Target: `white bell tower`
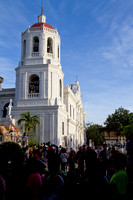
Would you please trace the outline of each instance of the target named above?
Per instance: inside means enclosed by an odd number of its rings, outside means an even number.
[[[58,33],[57,29],[55,29],[50,25],[46,23],[46,16],[42,13],[38,17],[38,22],[29,27],[26,31],[22,33],[21,38],[21,57],[19,65],[16,69],[16,94],[15,99],[16,99],[15,103],[16,107],[27,106],[43,105],[47,105],[62,104],[63,102],[63,79],[64,75],[61,69],[60,58],[60,37]]]
[[[63,78],[64,76],[60,62],[60,37],[57,30],[50,25],[46,23],[46,18],[43,12],[38,17],[38,22],[29,27],[26,31],[22,33],[21,38],[21,56],[18,67],[16,69],[16,82],[15,99],[14,106],[12,110],[12,115],[16,122],[20,118],[22,113],[30,112],[32,116],[33,115],[37,115],[40,121],[40,125],[37,129],[36,134],[37,140],[41,142],[46,142],[50,141],[55,144],[59,145],[62,137],[62,123],[67,128],[67,115],[66,106],[63,101],[64,101],[63,93]],[[65,135],[67,134],[67,130],[68,129],[64,129]]]

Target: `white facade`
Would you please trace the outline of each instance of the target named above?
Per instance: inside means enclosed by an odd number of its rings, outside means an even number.
[[[78,146],[82,145],[85,140],[85,112],[82,106],[81,94],[80,89],[79,82],[77,81],[72,84],[73,85],[68,86],[64,86],[64,102],[66,106],[66,109],[68,113],[68,133],[70,142],[70,146],[72,146],[75,148]]]
[[[85,127],[85,113],[83,109],[79,84],[80,83],[76,82],[69,86],[63,86],[63,78],[64,76],[60,62],[60,37],[56,29],[51,26],[46,23],[46,18],[42,13],[38,18],[38,23],[36,23],[32,26],[27,29],[22,35],[21,42],[21,59],[19,65],[16,69],[16,77],[15,100],[13,97],[13,103],[12,116],[16,122],[16,127],[21,128],[17,126],[17,121],[20,117],[21,113],[29,112],[33,115],[38,115],[40,119],[40,125],[37,129],[36,135],[40,143],[47,142],[49,141],[57,145],[67,146],[76,148],[78,145],[82,145],[84,143]],[[0,102],[3,98],[0,94]]]

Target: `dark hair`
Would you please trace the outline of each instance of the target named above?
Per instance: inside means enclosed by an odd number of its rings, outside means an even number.
[[[0,174],[0,199],[3,199],[3,197],[5,194],[6,184],[4,179]]]
[[[94,166],[94,169],[97,165],[97,155],[95,151],[91,149],[90,149],[86,152],[85,156],[86,166],[87,169],[93,168]]]
[[[52,152],[48,159],[48,168],[50,172],[55,173],[59,170],[60,164],[60,159],[58,155]]]
[[[62,153],[66,153],[66,149],[62,147],[61,152]]]
[[[114,166],[116,170],[118,170],[125,169],[127,162],[127,160],[126,155],[125,155],[121,153],[116,153],[114,156]]]

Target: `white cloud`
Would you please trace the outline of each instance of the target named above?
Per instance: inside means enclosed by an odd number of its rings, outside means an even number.
[[[115,76],[119,77],[118,76],[123,78],[124,77],[133,75],[133,24],[129,16],[129,19],[127,15],[127,18],[122,20],[124,21],[120,23],[120,21],[115,19],[110,26],[110,28],[108,32],[107,31],[106,36],[108,39],[108,44],[106,41],[100,49],[99,51],[100,51],[103,58],[107,61],[109,66],[111,67],[114,72]]]

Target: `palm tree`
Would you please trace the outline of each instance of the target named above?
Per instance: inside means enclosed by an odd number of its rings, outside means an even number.
[[[36,126],[37,124],[40,125],[39,118],[37,115],[32,116],[31,117],[30,112],[25,112],[27,113],[23,113],[22,112],[21,117],[17,122],[19,126],[21,123],[24,123],[25,131],[30,138],[32,138],[34,133],[36,132]]]

